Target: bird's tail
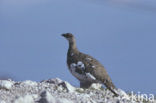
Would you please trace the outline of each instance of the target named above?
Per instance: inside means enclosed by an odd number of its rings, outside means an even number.
[[[110,81],[107,81],[104,83],[107,88],[114,94],[114,96],[118,97],[119,95],[116,90],[117,90],[114,84]]]

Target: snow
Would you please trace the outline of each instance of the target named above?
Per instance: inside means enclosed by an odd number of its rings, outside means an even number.
[[[35,82],[29,80],[25,80],[27,81],[22,82],[22,85],[27,85],[32,86],[36,86],[39,85]]]
[[[7,90],[11,89],[14,83],[12,82],[14,81],[4,80],[0,80],[0,89],[7,89]]]
[[[27,95],[23,97],[20,97],[13,102],[15,103],[35,103],[31,95]]]
[[[7,103],[4,101],[0,101],[0,103]]]
[[[100,90],[102,88],[102,84],[98,83],[93,83],[90,87],[90,88]]]
[[[0,88],[0,103],[140,103],[142,102],[133,101],[129,100],[129,95],[125,94],[127,93],[120,89],[117,90],[120,96],[118,97],[113,97],[113,95],[109,90],[101,89],[101,84],[92,84],[90,88],[89,89],[85,89],[72,86],[71,84],[58,78],[54,79],[45,80],[40,82],[30,81],[17,82],[6,80],[0,80],[1,87],[5,87],[6,87],[6,83],[8,87],[10,87],[8,91],[6,88]],[[5,84],[5,86],[4,85],[2,86],[2,84]],[[30,85],[27,84],[30,83]]]
[[[72,85],[65,81],[64,84],[65,82],[66,88],[68,91],[69,92],[74,92],[75,91],[75,87],[72,86]]]
[[[116,91],[119,95],[120,94],[121,99],[125,99],[130,100],[130,97],[125,93],[126,92],[121,89],[119,89]]]

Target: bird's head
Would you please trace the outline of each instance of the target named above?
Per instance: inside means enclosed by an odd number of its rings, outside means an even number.
[[[69,33],[66,33],[61,35],[66,38],[69,42],[71,42],[75,39],[74,38],[73,34]]]
[[[75,50],[77,50],[76,43],[76,41],[74,35],[70,33],[66,33],[61,35],[66,38],[68,40],[69,44],[69,48],[71,48]]]

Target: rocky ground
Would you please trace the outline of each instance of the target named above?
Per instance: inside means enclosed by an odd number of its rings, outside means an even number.
[[[121,95],[118,97],[113,97],[113,95],[109,90],[101,88],[101,85],[99,84],[93,84],[89,89],[85,89],[79,88],[74,87],[67,82],[56,78],[57,79],[53,79],[45,80],[40,82],[36,82],[27,80],[22,82],[17,82],[10,80],[0,80],[0,103],[143,103],[141,102],[137,102],[136,100],[132,100],[130,97],[130,95],[127,95],[123,90],[119,89],[118,88],[118,93]]]

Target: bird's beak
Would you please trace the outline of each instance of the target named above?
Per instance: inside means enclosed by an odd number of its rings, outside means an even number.
[[[60,35],[64,37],[65,37],[65,34]]]

